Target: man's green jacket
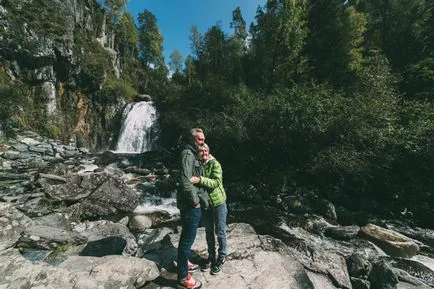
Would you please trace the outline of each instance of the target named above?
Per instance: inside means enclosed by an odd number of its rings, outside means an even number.
[[[182,210],[183,209],[191,209],[195,207],[200,201],[199,196],[202,192],[202,190],[190,182],[192,176],[204,176],[204,169],[202,164],[197,158],[197,153],[195,149],[191,144],[187,144],[182,151],[180,155],[180,181],[177,196],[177,207]]]

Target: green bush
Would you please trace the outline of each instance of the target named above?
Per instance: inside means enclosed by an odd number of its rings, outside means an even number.
[[[95,40],[91,38],[88,34],[81,30],[77,29],[74,35],[74,54],[77,58],[79,67],[81,67],[85,75],[90,78],[99,82],[103,81],[108,73],[111,69],[111,59],[108,51],[107,51]]]
[[[116,79],[113,75],[109,75],[106,80],[103,86],[102,92],[101,92],[104,97],[108,103],[116,102],[118,98],[122,98],[129,102],[133,101],[133,99],[137,94],[137,92],[133,86],[128,82],[121,79]]]

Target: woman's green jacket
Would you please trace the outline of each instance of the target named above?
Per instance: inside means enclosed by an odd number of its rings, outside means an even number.
[[[211,204],[215,207],[225,203],[227,198],[226,193],[223,186],[223,174],[221,164],[217,160],[213,158],[205,163],[205,172],[203,177],[201,175],[199,185],[207,189],[208,189],[209,195],[211,200]]]

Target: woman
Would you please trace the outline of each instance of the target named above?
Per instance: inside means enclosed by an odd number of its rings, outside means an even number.
[[[204,167],[205,171],[204,176],[199,177],[193,176],[191,179],[191,183],[206,189],[209,195],[211,205],[208,208],[202,207],[202,217],[205,225],[208,250],[209,256],[207,262],[201,267],[202,271],[208,271],[211,267],[211,274],[218,274],[221,270],[227,254],[227,245],[226,222],[227,216],[226,193],[223,187],[223,174],[221,165],[209,152],[209,146],[205,143],[198,147],[199,158],[204,162]],[[214,231],[216,234],[219,247],[218,250],[218,255],[216,259],[215,240]]]

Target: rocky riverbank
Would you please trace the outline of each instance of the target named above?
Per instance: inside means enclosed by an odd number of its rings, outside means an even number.
[[[175,284],[174,262],[180,229],[177,225],[177,212],[173,205],[176,185],[173,176],[177,172],[166,167],[157,154],[141,155],[139,162],[130,156],[119,156],[110,152],[95,156],[82,149],[42,137],[32,132],[18,131],[16,137],[0,145],[0,273],[0,288],[173,288]],[[194,273],[204,284],[204,288],[220,288],[224,285],[233,288],[430,288],[434,286],[434,231],[415,227],[394,221],[374,219],[365,224],[339,224],[341,212],[325,199],[307,202],[308,196],[295,196],[275,203],[258,206],[246,203],[230,203],[229,246],[228,260],[221,274],[215,277],[207,273]],[[191,261],[199,263],[207,257],[204,229],[200,228]]]

